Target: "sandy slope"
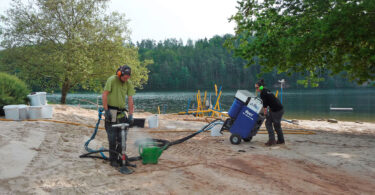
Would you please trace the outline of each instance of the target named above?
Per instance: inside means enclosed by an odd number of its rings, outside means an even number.
[[[268,148],[263,145],[268,135],[261,132],[249,143],[243,142],[239,145],[232,145],[229,141],[230,133],[226,132],[220,137],[211,137],[209,132],[203,133],[181,144],[171,147],[163,153],[157,165],[143,165],[138,160],[135,172],[131,175],[123,175],[109,165],[106,161],[98,159],[81,159],[77,157],[85,152],[83,145],[93,132],[93,128],[42,121],[0,121],[0,193],[31,194],[105,194],[113,192],[124,194],[241,194],[249,193],[254,194],[375,194],[375,176],[375,124],[347,122],[330,123],[323,121],[299,121],[299,125],[283,124],[284,129],[314,129],[315,135],[293,134],[285,134],[287,145]],[[134,128],[129,132],[128,147],[128,156],[137,156],[137,149],[133,144],[137,138],[149,137],[173,140],[189,135],[189,132],[175,132],[181,130],[198,130],[208,123],[189,121],[194,119],[190,116],[161,115],[159,129]],[[98,112],[74,107],[57,105],[54,108],[54,120],[75,122],[95,126]],[[91,148],[107,147],[106,131],[100,130],[96,138],[91,144]],[[150,113],[136,113],[135,117],[147,117]]]

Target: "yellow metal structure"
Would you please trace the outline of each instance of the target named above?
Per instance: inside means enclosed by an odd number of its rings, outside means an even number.
[[[205,113],[211,113],[219,117],[228,117],[228,116],[227,112],[221,112],[220,103],[220,99],[222,94],[222,90],[218,91],[217,86],[215,83],[215,93],[217,98],[213,109],[212,108],[208,108],[206,107],[207,95],[207,91],[205,91],[203,100],[202,100],[200,91],[199,89],[196,95],[196,97],[197,106],[196,110],[187,111],[183,112],[178,112],[177,114],[181,115],[186,114],[195,114],[196,117],[204,117],[205,115]],[[211,99],[210,101],[210,106],[211,104]]]
[[[206,107],[206,103],[207,91],[205,91],[204,98],[203,102],[202,103],[205,109]]]

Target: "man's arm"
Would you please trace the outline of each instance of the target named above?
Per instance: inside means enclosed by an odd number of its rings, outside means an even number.
[[[108,95],[110,92],[105,90],[102,95],[102,102],[104,110],[108,110],[108,104],[107,99]]]
[[[128,96],[128,100],[129,110],[129,115],[132,115],[134,111],[134,105],[132,96]]]

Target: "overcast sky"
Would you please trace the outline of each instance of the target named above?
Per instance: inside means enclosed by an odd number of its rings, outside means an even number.
[[[223,35],[227,33],[234,34],[234,22],[229,23],[228,18],[236,12],[237,0],[112,0],[109,4],[109,10],[124,13],[130,21],[129,26],[132,32],[131,37],[133,42],[139,41],[143,39],[153,39],[157,41],[163,40],[167,38],[171,38],[182,39],[185,44],[187,39],[195,40],[205,38],[210,38],[216,35]],[[4,14],[5,10],[9,8],[11,0],[0,0],[0,13]]]

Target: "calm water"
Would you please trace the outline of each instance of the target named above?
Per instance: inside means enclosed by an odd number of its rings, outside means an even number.
[[[284,90],[282,97],[283,104],[285,109],[285,113],[284,118],[291,119],[335,118],[339,120],[356,121],[368,121],[375,122],[375,87],[368,89],[338,89],[322,90],[318,89],[308,90]],[[160,106],[161,113],[173,113],[185,111],[190,98],[190,109],[193,104],[196,108],[196,92],[137,92],[134,99],[136,110],[157,113],[158,111],[157,107]],[[97,99],[100,94],[94,94],[69,94],[67,97],[67,104],[75,105],[79,104],[83,107],[96,108],[96,106],[88,102],[96,103]],[[220,101],[222,109],[228,111],[233,101],[236,91],[228,91],[223,93]],[[60,99],[60,94],[48,94],[47,98],[50,103],[59,103]],[[330,104],[333,107],[351,107],[355,111],[329,111]],[[215,99],[214,92],[207,92],[208,96],[211,94],[212,103]],[[201,92],[203,100],[204,93]],[[101,104],[101,97],[98,102]]]

